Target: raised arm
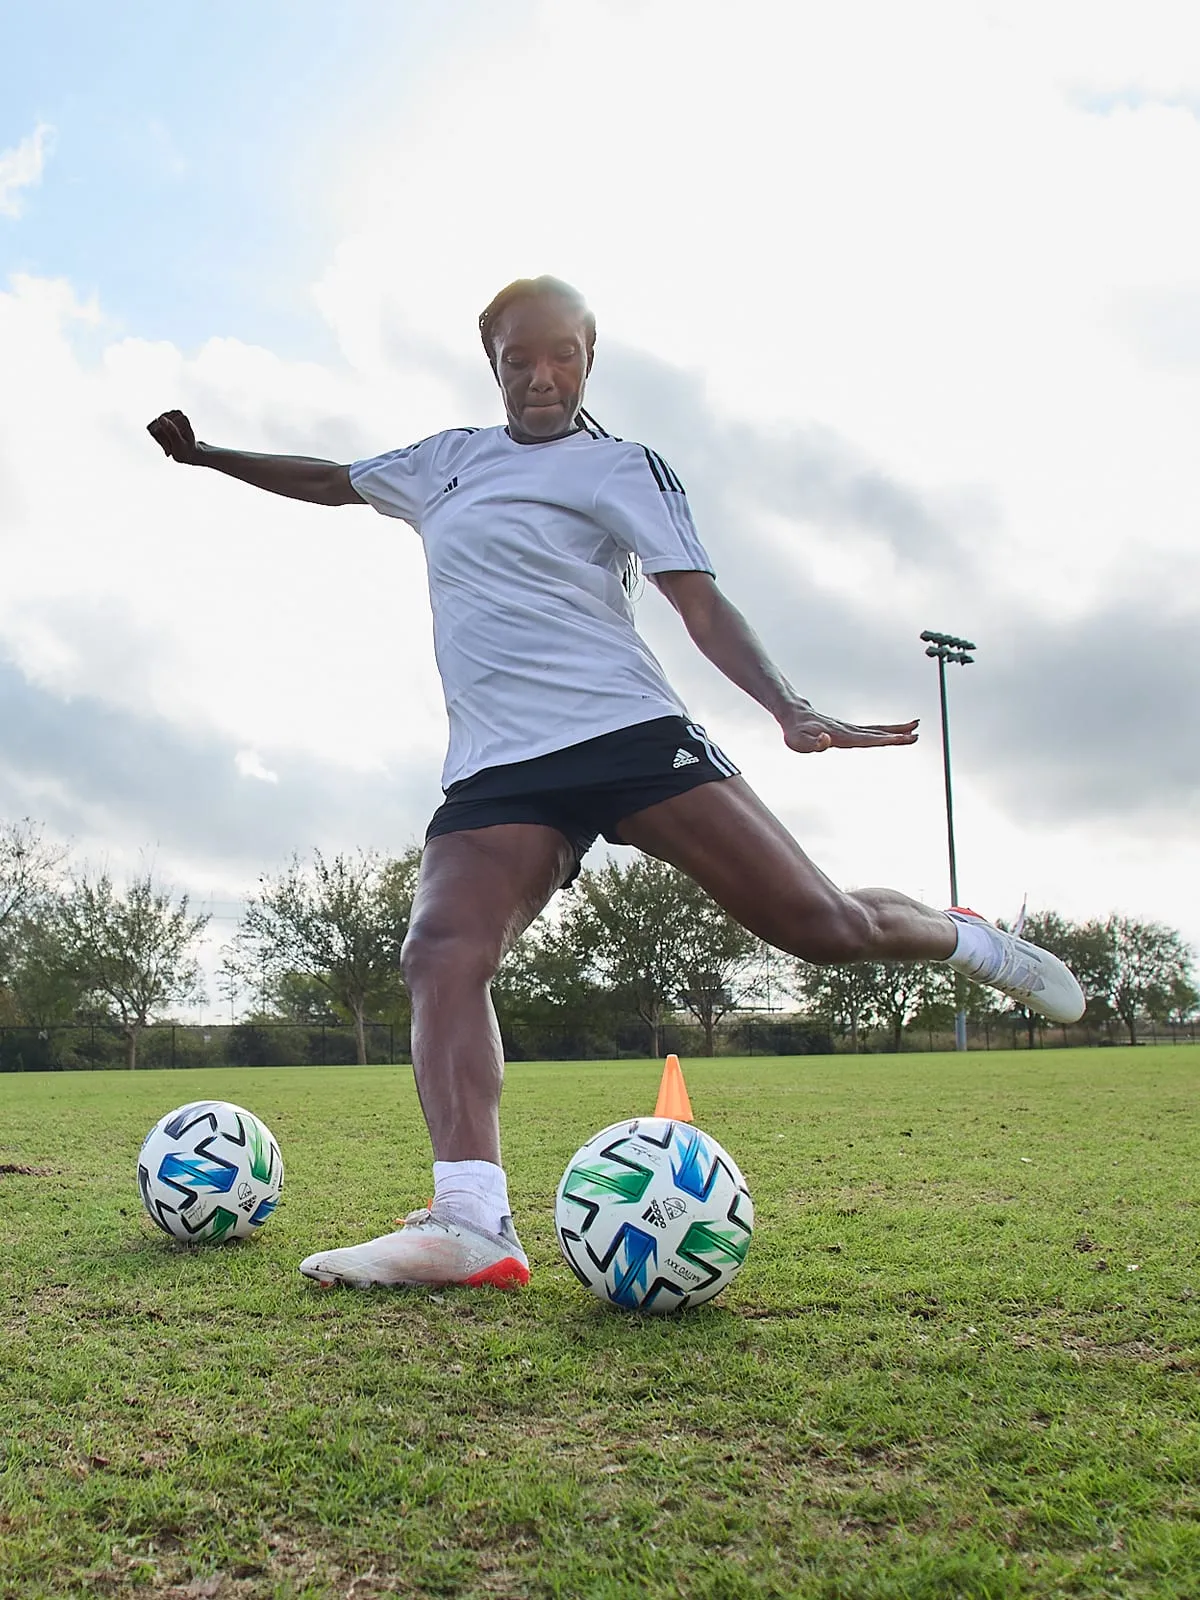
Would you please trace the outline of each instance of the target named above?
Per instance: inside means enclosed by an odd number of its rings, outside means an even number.
[[[351,485],[348,466],[314,458],[265,454],[221,448],[197,441],[188,418],[182,411],[174,410],[162,414],[148,425],[148,431],[169,457],[180,463],[212,468],[266,491],[307,502],[326,505],[361,505],[366,504]]]
[[[818,752],[832,747],[849,748],[910,744],[917,740],[916,721],[898,725],[854,725],[817,712],[792,686],[775,665],[739,610],[723,595],[709,573],[683,570],[657,573],[651,579],[679,613],[698,648],[728,678],[770,712],[780,725],[789,748],[806,753]]]

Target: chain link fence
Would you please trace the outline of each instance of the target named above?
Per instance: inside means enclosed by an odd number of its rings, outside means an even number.
[[[137,1068],[179,1069],[232,1066],[335,1065],[354,1064],[358,1056],[353,1026],[334,1023],[306,1025],[283,1023],[247,1022],[229,1025],[152,1024],[139,1031],[137,1039]],[[103,1023],[59,1025],[41,1029],[27,1026],[0,1026],[0,1068],[1,1072],[111,1069],[128,1067],[129,1040],[120,1029]],[[408,1030],[384,1023],[367,1023],[364,1033],[369,1064],[382,1064],[408,1060]]]
[[[157,1023],[138,1031],[138,1069],[353,1065],[357,1059],[356,1033],[351,1025],[249,1021],[227,1025]],[[501,1024],[507,1060],[645,1059],[672,1053],[693,1059],[705,1054],[702,1028],[670,1021],[658,1030],[657,1049],[644,1022],[608,1026]],[[0,1026],[0,1072],[104,1070],[128,1067],[129,1042],[119,1028],[101,1022],[38,1027],[18,1025]],[[822,1022],[798,1015],[766,1016],[745,1014],[727,1019],[718,1033],[715,1050],[718,1057],[848,1054],[850,1040],[834,1036]],[[1128,1031],[1119,1024],[1034,1027],[1032,1037],[1024,1020],[1015,1016],[968,1032],[971,1050],[1128,1045]],[[401,1024],[367,1023],[365,1033],[367,1064],[408,1064],[411,1060],[409,1030]],[[1138,1031],[1138,1044],[1197,1043],[1197,1022],[1174,1025],[1147,1021]],[[906,1028],[901,1046],[906,1053],[954,1049],[953,1029],[930,1029]],[[860,1038],[859,1053],[885,1053],[891,1043],[876,1029]]]

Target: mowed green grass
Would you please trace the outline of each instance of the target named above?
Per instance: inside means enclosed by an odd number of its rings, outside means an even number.
[[[684,1063],[696,1117],[742,1164],[757,1205],[757,1232],[744,1272],[721,1299],[674,1320],[610,1312],[581,1290],[560,1260],[552,1228],[553,1191],[569,1155],[601,1125],[653,1108],[660,1063],[521,1064],[510,1068],[504,1108],[512,1191],[535,1276],[527,1292],[318,1292],[294,1268],[312,1248],[365,1238],[429,1195],[428,1152],[409,1070],[396,1068],[15,1076],[0,1079],[0,1163],[45,1168],[44,1174],[0,1176],[0,1595],[22,1600],[103,1597],[642,1596],[800,1596],[817,1600],[1200,1596],[1200,1305],[1197,1260],[1200,1051],[1186,1048]],[[167,1109],[203,1095],[248,1104],[276,1131],[288,1166],[283,1205],[256,1241],[193,1252],[174,1247],[142,1215],[133,1176],[141,1136]]]

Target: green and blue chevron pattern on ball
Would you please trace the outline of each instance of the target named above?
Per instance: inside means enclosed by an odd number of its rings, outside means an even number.
[[[754,1209],[742,1172],[716,1140],[689,1124],[653,1116],[617,1123],[592,1137],[569,1162],[556,1194],[556,1234],[565,1258],[578,1279],[601,1300],[623,1309],[657,1313],[676,1311],[710,1300],[730,1283],[745,1261],[753,1230]]]
[[[168,1113],[147,1133],[138,1158],[138,1187],[147,1213],[164,1232],[185,1243],[211,1243],[252,1236],[271,1217],[279,1201],[284,1175],[278,1143],[266,1125],[250,1111],[228,1102],[196,1101]]]

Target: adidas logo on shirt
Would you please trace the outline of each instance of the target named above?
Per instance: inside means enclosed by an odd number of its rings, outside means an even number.
[[[678,769],[691,764],[698,764],[700,759],[693,754],[682,748],[678,748],[672,764],[674,769]]]
[[[445,495],[458,487],[458,477],[454,476],[448,481],[441,492]]]

